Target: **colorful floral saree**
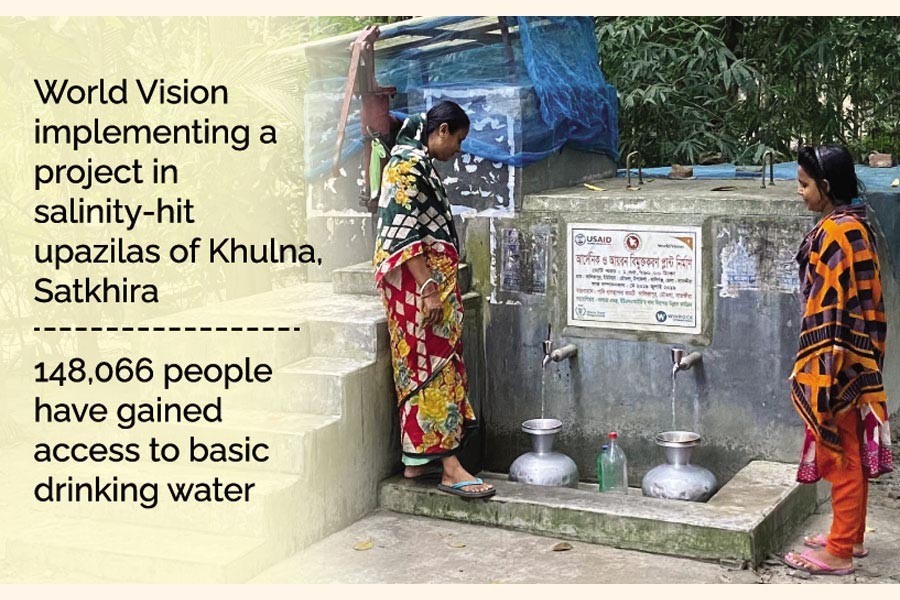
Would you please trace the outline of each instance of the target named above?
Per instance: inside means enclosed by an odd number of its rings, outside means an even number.
[[[468,428],[474,425],[475,415],[468,401],[465,367],[462,358],[462,298],[457,285],[458,242],[452,219],[451,209],[442,183],[423,144],[425,129],[425,115],[413,115],[405,121],[384,171],[379,203],[375,252],[376,278],[388,316],[394,378],[400,414],[402,452],[409,458],[435,458],[453,453],[460,448]],[[427,326],[423,323],[422,304],[414,278],[405,263],[418,255],[423,255],[439,290],[444,309],[442,318],[436,325]]]
[[[791,377],[791,395],[794,406],[807,425],[808,431],[802,462],[803,480],[818,478],[809,461],[814,459],[816,449],[839,456],[843,451],[835,419],[849,409],[859,411],[863,426],[862,463],[868,477],[872,478],[892,470],[887,404],[882,379],[886,326],[880,274],[874,234],[866,218],[865,204],[840,206],[825,217],[808,233],[799,250],[797,260],[800,266],[801,291],[805,304],[799,347]]]

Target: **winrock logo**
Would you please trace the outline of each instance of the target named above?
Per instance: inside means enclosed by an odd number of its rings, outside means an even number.
[[[666,312],[662,311],[658,311],[655,316],[657,321],[660,323],[664,323],[667,320],[668,316]]]
[[[585,244],[604,245],[611,245],[613,242],[611,237],[597,234],[593,235],[587,235],[579,233],[574,238],[575,243],[580,246]]]

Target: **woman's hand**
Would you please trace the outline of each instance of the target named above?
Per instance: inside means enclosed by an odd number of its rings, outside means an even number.
[[[443,305],[439,290],[434,286],[429,286],[425,291],[425,295],[422,296],[422,310],[424,323],[431,326],[437,324],[441,319],[443,315]]]

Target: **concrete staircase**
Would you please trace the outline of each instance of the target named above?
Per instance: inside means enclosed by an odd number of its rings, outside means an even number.
[[[352,274],[335,273],[335,283],[309,283],[169,316],[144,324],[152,326],[277,327],[287,331],[134,333],[130,356],[150,356],[161,373],[163,362],[240,362],[244,356],[270,364],[275,371],[269,384],[237,384],[228,391],[214,385],[180,385],[164,391],[159,380],[134,392],[145,398],[205,403],[222,396],[222,423],[143,425],[123,433],[107,422],[105,430],[111,438],[142,442],[142,456],[150,435],[179,444],[183,458],[168,465],[141,463],[57,469],[56,476],[103,476],[107,481],[115,474],[121,482],[160,482],[157,507],[148,510],[133,503],[94,502],[43,504],[34,513],[34,518],[7,542],[6,558],[27,581],[242,582],[313,542],[352,523],[378,504],[377,484],[388,476],[398,461],[392,380],[386,321],[380,299],[369,292],[356,293],[372,283],[372,268],[352,267]],[[246,436],[269,445],[269,461],[231,464],[186,461],[187,446],[192,436],[199,441],[229,443],[243,442]],[[222,482],[255,483],[248,502],[201,503],[172,501],[164,482],[212,482],[217,476]],[[119,399],[105,396],[112,407]]]

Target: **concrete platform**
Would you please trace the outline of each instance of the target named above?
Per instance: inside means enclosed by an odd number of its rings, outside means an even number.
[[[568,551],[552,550],[561,540],[503,529],[413,516],[378,510],[339,532],[332,535],[265,571],[250,582],[256,584],[553,584],[638,583],[669,584],[717,583],[725,568],[717,564],[676,557],[661,556],[573,541]],[[367,551],[355,551],[356,544],[371,541],[374,547]],[[471,592],[463,588],[453,588],[453,592],[468,596]],[[740,575],[753,575],[753,571],[735,571]]]
[[[522,209],[523,213],[545,211],[585,213],[601,210],[611,213],[640,213],[708,215],[752,215],[809,217],[810,213],[798,199],[796,182],[779,182],[762,190],[758,179],[708,180],[671,180],[664,178],[647,178],[644,185],[634,190],[627,190],[625,178],[616,178],[592,182],[601,192],[580,186],[553,190],[526,195]]]
[[[493,498],[481,501],[471,501],[439,492],[433,484],[411,481],[398,477],[384,481],[380,489],[380,506],[393,511],[517,530],[541,535],[677,556],[706,559],[729,559],[757,565],[784,544],[793,528],[801,524],[816,509],[816,490],[814,486],[801,486],[794,481],[796,466],[755,460],[744,468],[707,503],[693,503],[646,498],[635,488],[625,497],[597,493],[594,486],[584,485],[579,489],[538,487],[508,481],[502,476],[484,477],[499,490]]]
[[[736,561],[703,561],[641,552],[572,541],[568,550],[560,551],[559,539],[504,529],[377,510],[344,529],[277,564],[254,579],[253,583],[317,583],[418,584],[423,583],[532,584],[681,584],[811,584],[900,583],[900,503],[884,494],[884,502],[878,502],[876,485],[870,500],[866,544],[872,553],[865,559],[855,561],[857,573],[846,577],[814,576],[789,569],[771,555],[755,571]],[[830,503],[825,503],[805,523],[799,524],[777,554],[802,549],[803,537],[827,531],[831,520]],[[369,540],[373,545],[369,551],[355,550],[356,545]]]

